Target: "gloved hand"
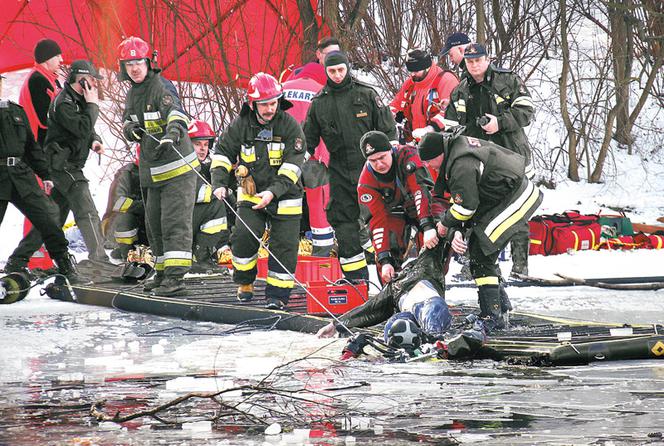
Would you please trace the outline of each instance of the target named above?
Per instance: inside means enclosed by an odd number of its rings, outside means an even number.
[[[426,133],[429,133],[434,131],[434,129],[431,125],[427,125],[426,127],[415,129],[412,131],[412,135],[414,139],[418,140],[422,138]]]
[[[398,111],[395,115],[395,122],[400,123],[402,123],[405,118],[405,115],[403,111]]]
[[[123,133],[126,139],[131,142],[140,142],[144,133],[143,129],[141,127],[140,123],[133,121],[127,121],[123,126]]]
[[[160,143],[156,148],[158,155],[160,155],[166,150],[170,150],[173,146],[179,142],[182,132],[178,125],[171,125],[167,130],[163,137],[161,138]]]
[[[431,228],[425,231],[424,230],[423,238],[423,242],[425,247],[429,249],[432,249],[436,247],[439,239],[438,236],[436,229]]]

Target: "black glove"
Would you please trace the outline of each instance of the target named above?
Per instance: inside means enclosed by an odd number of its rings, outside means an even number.
[[[169,127],[163,137],[161,138],[160,143],[156,148],[156,150],[159,155],[165,150],[169,149],[179,142],[182,132],[178,125],[174,125]]]
[[[403,111],[398,111],[395,116],[395,122],[400,123],[402,123],[405,118],[405,115]]]
[[[140,142],[144,133],[144,131],[141,127],[140,123],[133,121],[127,121],[123,126],[123,133],[126,139],[131,142]]]

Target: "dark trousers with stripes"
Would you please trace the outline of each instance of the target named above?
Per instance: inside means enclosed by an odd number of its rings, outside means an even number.
[[[259,248],[259,241],[255,238],[261,239],[268,224],[270,229],[269,246],[271,253],[268,260],[268,273],[266,291],[266,298],[275,298],[287,302],[293,287],[292,278],[289,273],[294,275],[297,262],[299,239],[299,222],[302,215],[271,215],[263,210],[254,210],[245,205],[239,205],[238,210],[239,216],[244,223],[237,218],[231,238],[231,246],[233,257],[249,259],[257,255]],[[253,262],[253,267],[242,271],[235,266],[233,277],[235,284],[250,284],[254,282],[257,272],[257,265]],[[279,259],[283,266],[275,260]]]
[[[152,254],[158,259],[155,268],[159,274],[162,270],[165,277],[181,278],[191,268],[192,254],[192,221],[193,209],[196,196],[196,177],[194,172],[189,172],[162,183],[146,188],[145,206],[146,214],[146,225]]]

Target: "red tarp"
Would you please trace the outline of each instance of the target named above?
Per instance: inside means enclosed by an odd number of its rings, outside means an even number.
[[[159,64],[169,79],[216,83],[226,83],[239,77],[246,80],[253,73],[263,71],[277,75],[290,64],[300,65],[302,49],[302,28],[296,0],[9,0],[5,0],[0,21],[0,73],[33,66],[33,47],[39,39],[46,37],[54,39],[62,46],[65,63],[80,58],[87,58],[99,65],[117,71],[116,49],[123,36],[135,35],[142,38],[159,51]],[[312,0],[314,11],[317,2]]]

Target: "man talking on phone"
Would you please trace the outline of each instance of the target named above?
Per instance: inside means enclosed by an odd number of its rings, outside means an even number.
[[[87,179],[83,173],[84,166],[91,150],[99,154],[104,153],[104,146],[94,129],[99,113],[99,97],[97,83],[102,78],[90,62],[85,60],[77,60],[72,63],[65,87],[52,102],[48,114],[48,129],[44,145],[45,152],[50,164],[51,177],[55,185],[50,194],[59,208],[59,225],[63,226],[71,209],[88,250],[88,259],[98,261],[108,261],[108,257],[104,251],[99,216],[90,192]],[[43,243],[41,234],[34,228],[23,239],[10,258],[14,262],[27,262],[30,257]]]

